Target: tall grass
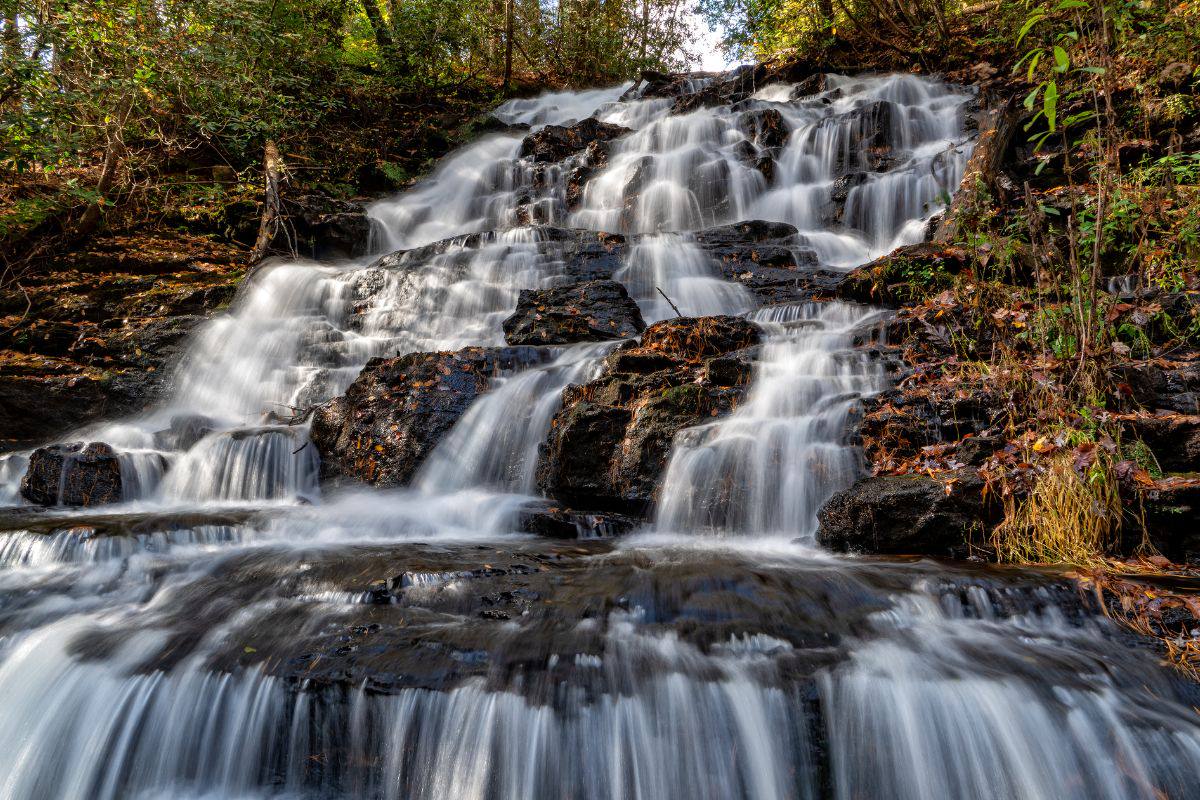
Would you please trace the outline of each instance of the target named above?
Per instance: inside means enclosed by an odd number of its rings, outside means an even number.
[[[1115,545],[1120,530],[1122,510],[1115,473],[1106,457],[1100,457],[1082,474],[1076,470],[1071,453],[1067,452],[1050,458],[1045,470],[1038,476],[1025,498],[1006,500],[1005,519],[993,532],[992,543],[999,560],[1020,563],[1068,563],[1080,565],[1096,564]]]

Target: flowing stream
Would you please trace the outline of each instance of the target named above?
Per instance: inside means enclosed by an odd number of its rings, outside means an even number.
[[[971,91],[924,77],[830,75],[815,96],[775,83],[738,103],[671,115],[671,98],[641,98],[627,86],[512,101],[495,111],[501,121],[538,128],[593,117],[629,128],[569,203],[570,180],[583,155],[544,165],[519,155],[526,130],[491,135],[448,156],[426,182],[371,207],[379,253],[354,262],[265,264],[245,282],[232,308],[200,329],[178,369],[173,396],[155,412],[81,431],[63,441],[107,441],[121,455],[124,501],[107,506],[34,512],[18,503],[27,453],[0,457],[0,653],[0,798],[474,799],[929,798],[1184,798],[1200,796],[1200,692],[1156,663],[1156,654],[1056,574],[973,565],[833,556],[814,545],[817,510],[862,472],[861,455],[843,439],[857,399],[887,387],[883,367],[856,344],[882,320],[881,311],[842,303],[767,304],[742,283],[729,280],[696,239],[701,229],[751,219],[792,224],[795,263],[842,271],[921,238],[960,180],[971,151]],[[499,375],[426,460],[408,488],[321,492],[318,458],[298,410],[341,394],[371,357],[504,344],[502,325],[522,290],[571,284],[560,227],[624,233],[631,241],[615,271],[649,322],[684,315],[745,314],[766,332],[747,397],[734,412],[678,435],[653,518],[629,538],[555,541],[518,533],[520,510],[535,500],[537,456],[566,387],[596,377],[616,342],[533,349]],[[768,121],[780,120],[777,144],[766,145]]]

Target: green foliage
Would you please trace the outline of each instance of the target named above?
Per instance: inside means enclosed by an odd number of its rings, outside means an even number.
[[[9,37],[3,62],[6,84],[17,88],[0,108],[0,165],[16,172],[67,167],[118,137],[124,157],[138,161],[199,146],[212,147],[234,159],[258,148],[265,136],[280,136],[315,125],[325,108],[308,102],[337,62],[336,0],[302,3],[291,0],[168,0],[154,5],[128,0],[108,0],[51,5],[18,0],[19,36]]]
[[[436,113],[438,101],[466,87],[480,105],[500,98],[510,82],[546,84],[613,82],[635,76],[639,69],[680,67],[688,34],[682,0],[565,0],[551,5],[532,0],[266,0],[86,0],[7,0],[0,16],[0,175],[40,185],[57,172],[94,189],[92,198],[57,189],[19,202],[5,197],[0,213],[15,228],[35,226],[43,217],[86,204],[94,210],[131,187],[161,184],[165,173],[195,165],[228,164],[240,169],[258,162],[266,139],[274,139],[285,152],[355,118],[365,108],[380,117],[379,106],[427,104]],[[353,192],[344,182],[331,188],[337,193]],[[412,176],[396,174],[388,177],[403,183]]]
[[[830,43],[835,30],[836,22],[831,0],[699,0],[699,8],[712,27],[724,32],[724,46],[730,54],[740,58],[770,58],[785,55],[799,55],[821,50]]]
[[[1101,228],[1101,251],[1103,260],[1116,272],[1142,276],[1147,283],[1169,291],[1181,291],[1187,284],[1188,272],[1194,273],[1200,253],[1200,153],[1176,153],[1153,159],[1147,158],[1116,182]],[[1089,199],[1080,213],[1083,246],[1092,247],[1095,243],[1094,203]]]
[[[1035,149],[1041,148],[1049,137],[1060,132],[1065,139],[1069,130],[1097,117],[1093,108],[1083,108],[1062,116],[1059,107],[1071,108],[1086,94],[1079,82],[1065,79],[1082,75],[1093,77],[1105,74],[1105,67],[1080,65],[1083,21],[1081,14],[1091,9],[1088,0],[1061,0],[1054,7],[1037,7],[1031,12],[1017,34],[1016,44],[1029,47],[1014,66],[1034,87],[1024,99],[1024,107],[1035,114],[1025,125],[1025,131],[1033,131],[1032,139]]]
[[[681,410],[692,411],[699,409],[703,399],[703,390],[695,384],[684,384],[679,386],[671,387],[663,390],[662,397],[665,402]]]
[[[383,161],[378,164],[380,170],[388,180],[397,186],[402,186],[411,181],[413,176],[401,165],[385,161]]]

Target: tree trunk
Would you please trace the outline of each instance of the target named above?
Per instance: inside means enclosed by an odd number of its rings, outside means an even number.
[[[650,0],[643,0],[642,5],[640,40],[638,54],[638,69],[646,69],[646,53],[649,37]]]
[[[361,0],[362,7],[372,27],[377,45],[381,51],[381,55],[392,52],[393,44],[390,32],[382,16],[377,0]]]
[[[933,238],[936,243],[949,244],[956,242],[963,224],[975,210],[976,192],[981,185],[1000,201],[1007,190],[1000,180],[1005,153],[1020,120],[1020,107],[1015,97],[981,112],[978,127],[979,132],[976,145],[954,197],[937,228]]]
[[[505,0],[505,40],[504,61],[503,80],[502,86],[506,91],[510,86],[512,74],[513,46],[515,10],[514,6],[515,0]]]
[[[18,16],[17,0],[6,0],[3,9],[3,59],[6,64],[15,64],[22,58],[21,45],[21,37],[17,22]]]
[[[265,193],[263,210],[260,221],[260,228],[256,242],[250,257],[251,263],[256,263],[268,254],[283,221],[283,211],[280,191],[283,180],[284,166],[274,140],[267,140],[264,150],[264,181]]]
[[[103,209],[107,196],[115,181],[118,171],[123,150],[123,128],[128,116],[131,103],[126,103],[124,107],[114,115],[107,125],[104,157],[100,176],[95,187],[96,199],[88,206],[74,232],[77,237],[85,237],[94,232],[102,218]]]

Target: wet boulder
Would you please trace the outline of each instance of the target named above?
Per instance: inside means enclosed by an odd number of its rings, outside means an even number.
[[[154,448],[162,450],[186,451],[219,427],[215,421],[202,415],[191,414],[173,416],[170,420],[168,427],[153,434]]]
[[[566,181],[565,202],[568,211],[575,211],[581,206],[586,186],[588,182],[593,176],[607,167],[612,143],[608,141],[594,141],[587,145],[580,163],[569,174]]]
[[[672,106],[672,113],[679,114],[689,113],[703,107],[722,105],[731,105],[746,99],[759,88],[767,83],[771,73],[765,65],[740,65],[727,72],[713,76],[695,91],[688,91],[679,95]]]
[[[752,142],[760,148],[771,150],[782,147],[787,142],[790,131],[782,115],[777,109],[766,108],[748,111],[741,116],[740,123]]]
[[[852,152],[858,151],[867,154],[873,152],[877,154],[892,147],[895,107],[889,101],[879,100],[847,113],[852,122],[850,129],[850,147]]]
[[[765,304],[806,300],[817,294],[829,295],[842,279],[842,272],[821,269],[815,251],[798,243],[796,228],[786,223],[751,220],[702,230],[695,234],[695,241],[715,262],[726,280],[739,283],[752,292]]]
[[[540,491],[568,505],[619,513],[644,514],[652,505],[677,432],[731,412],[743,396],[749,384],[754,356],[762,335],[757,327],[740,317],[675,318],[649,326],[639,345],[626,345],[606,358],[604,375],[586,384],[568,387],[539,456],[537,478]]]
[[[639,81],[622,95],[620,101],[626,101],[638,99],[678,97],[693,91],[698,87],[723,73],[705,72],[669,73],[653,70],[645,70],[641,73]]]
[[[835,204],[844,205],[847,200],[852,189],[856,187],[865,184],[869,179],[868,173],[858,172],[841,176],[834,181],[831,190],[831,199]]]
[[[629,516],[615,513],[584,512],[558,507],[543,502],[521,510],[518,527],[524,532],[552,539],[586,539],[609,538],[626,534],[636,527],[636,520]]]
[[[522,142],[520,152],[521,157],[532,157],[536,163],[557,163],[574,154],[582,151],[594,142],[607,142],[631,132],[628,128],[589,117],[569,127],[549,125],[526,137]]]
[[[529,231],[535,258],[561,274],[565,280],[578,281],[609,279],[624,265],[626,238],[620,234],[535,224]],[[483,247],[502,243],[503,231],[492,230],[449,238],[411,249],[395,251],[380,257],[370,265],[370,276],[364,285],[355,286],[355,297],[361,304],[384,286],[387,272],[416,272],[440,257],[439,270],[458,270],[461,277],[467,275],[473,253]]]
[[[800,80],[794,85],[790,94],[790,100],[796,100],[805,98],[823,93],[827,87],[827,74],[823,72],[819,72],[807,76]]]
[[[961,556],[967,549],[968,542],[988,526],[991,520],[983,499],[981,480],[973,469],[965,469],[941,479],[916,474],[867,477],[833,496],[819,513],[818,543],[837,551],[851,551],[871,554]]]
[[[87,444],[76,442],[39,448],[31,454],[27,470],[21,482],[21,495],[31,503],[44,506],[90,506],[119,502],[122,498],[122,479],[119,459],[111,446],[98,442]]]
[[[759,172],[768,183],[774,180],[776,172],[776,163],[772,155],[755,146],[750,140],[744,139],[733,146],[733,152],[737,159],[746,166]]]
[[[524,290],[520,292],[516,310],[503,324],[506,341],[512,345],[553,345],[634,337],[645,328],[638,306],[629,296],[623,285],[614,280],[586,281],[573,285],[541,290]]]
[[[316,407],[310,436],[322,459],[322,477],[352,479],[379,486],[407,485],[421,464],[489,383],[497,372],[536,362],[541,356],[530,348],[491,349],[475,347],[453,352],[415,353],[388,359],[371,359],[344,395]]]

